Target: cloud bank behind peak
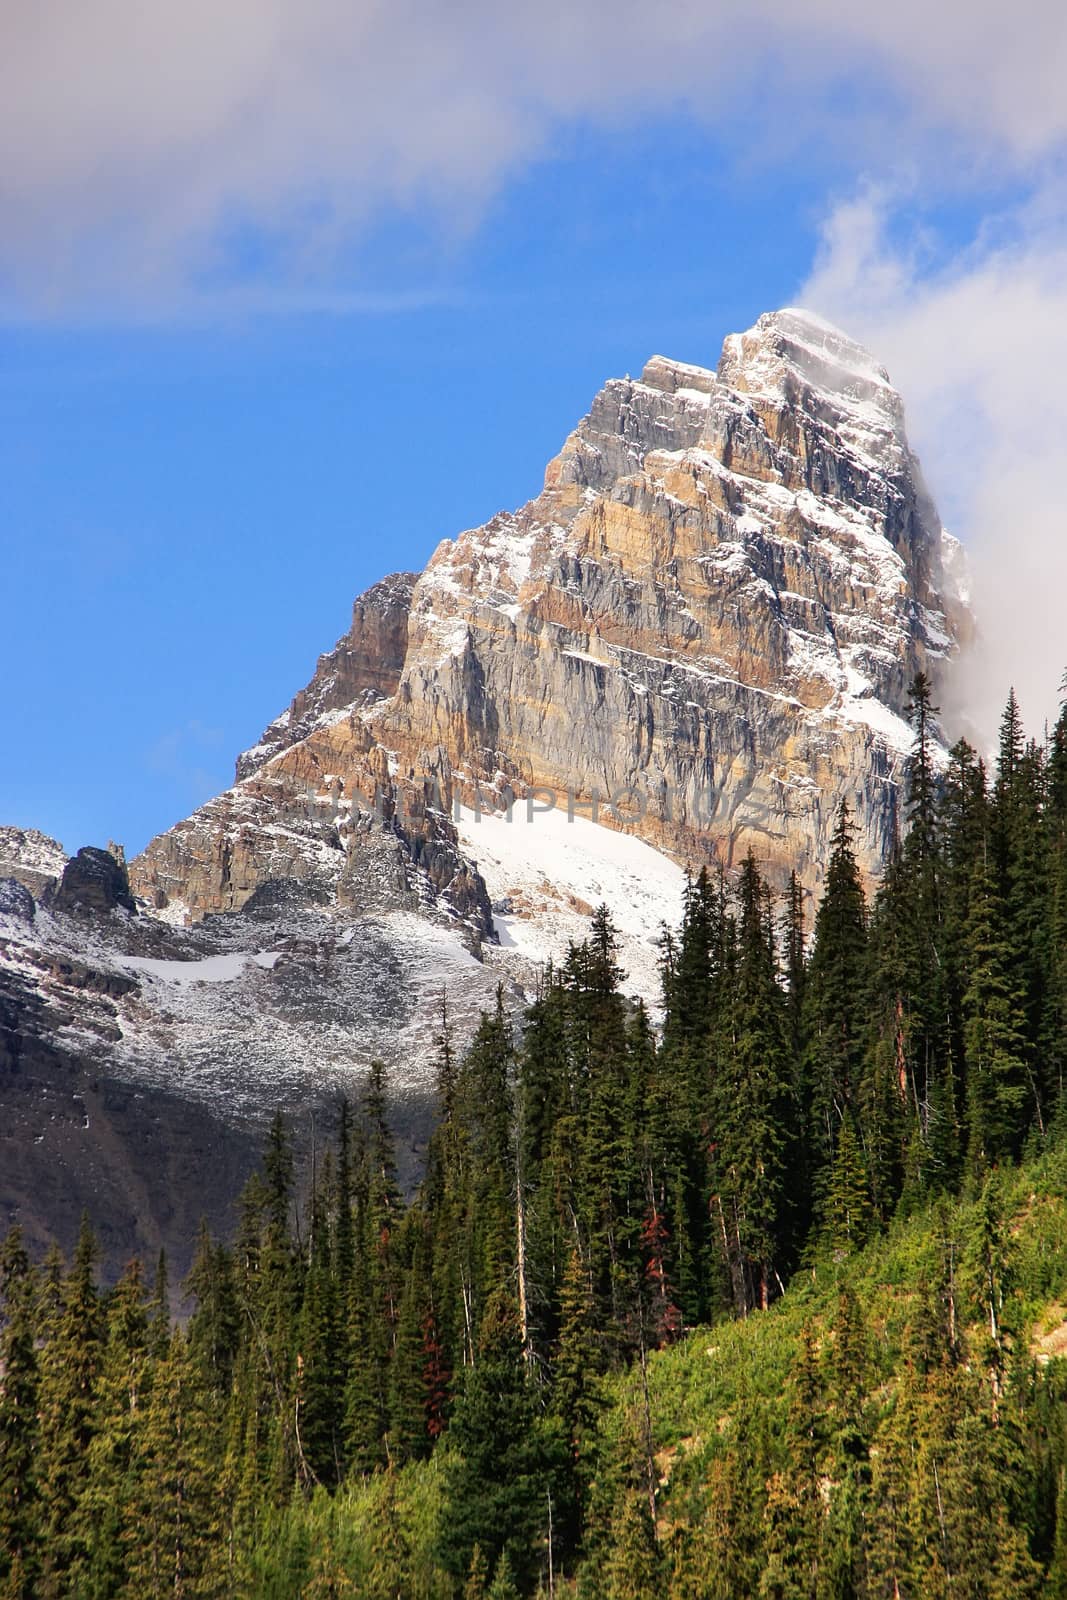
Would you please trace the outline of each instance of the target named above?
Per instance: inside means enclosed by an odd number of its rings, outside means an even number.
[[[128,304],[161,302],[252,271],[265,255],[293,278],[330,276],[337,250],[383,212],[399,210],[446,219],[473,215],[512,173],[549,153],[561,132],[584,123],[607,126],[687,109],[739,148],[787,149],[799,126],[806,138],[862,141],[867,154],[930,151],[930,135],[953,141],[963,165],[1032,163],[1067,139],[1067,19],[1049,0],[1025,0],[1009,12],[986,1],[935,7],[904,0],[889,10],[814,0],[801,10],[783,0],[666,0],[654,9],[633,0],[547,0],[504,7],[491,0],[302,0],[235,0],[146,7],[141,0],[40,1],[0,8],[0,281],[16,304],[66,308],[97,299]]]
[[[1067,494],[1063,442],[1067,434],[1067,201],[1067,186],[1048,179],[1027,203],[988,223],[970,245],[932,267],[920,228],[899,239],[900,196],[874,187],[838,204],[825,222],[819,259],[801,294],[806,304],[842,323],[874,349],[907,400],[910,433],[947,522],[965,537],[973,580],[973,602],[981,633],[957,680],[955,712],[988,744],[1010,687],[1015,686],[1030,727],[1036,732],[1058,712],[1058,689],[1067,661],[1064,597],[1067,592]]]

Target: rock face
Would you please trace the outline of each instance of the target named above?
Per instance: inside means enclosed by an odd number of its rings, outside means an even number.
[[[295,696],[289,708],[267,728],[259,744],[237,757],[236,781],[249,777],[276,754],[302,740],[333,713],[354,705],[367,706],[396,692],[407,654],[407,625],[416,574],[404,573],[387,577],[354,601],[351,627],[328,654],[321,656],[311,682]]]
[[[61,844],[35,829],[24,829],[11,826],[0,826],[0,878],[6,877],[15,879],[27,888],[31,895],[39,897],[55,888],[61,877],[68,858]]]
[[[610,380],[548,469],[540,497],[440,546],[421,577],[391,577],[356,601],[352,626],[292,705],[239,761],[236,787],[151,844],[130,870],[134,889],[182,917],[237,907],[273,876],[295,878],[338,900],[371,893],[381,871],[402,891],[486,931],[486,906],[464,863],[447,813],[455,803],[505,804],[512,795],[544,790],[691,862],[734,861],[751,846],[771,873],[795,867],[810,887],[819,883],[831,825],[843,800],[855,812],[863,867],[875,874],[893,837],[910,734],[903,717],[908,685],[919,668],[935,675],[970,624],[953,576],[959,549],[942,528],[906,439],[901,399],[869,353],[808,313],[785,310],[726,340],[717,372],[654,356],[639,379]],[[390,823],[395,851],[383,847],[374,814]]]
[[[120,908],[136,914],[136,906],[131,893],[125,865],[110,851],[84,846],[65,865],[60,883],[54,892],[53,903],[57,910],[68,912],[98,913]]]
[[[36,915],[36,903],[30,891],[24,884],[14,877],[0,878],[0,917],[8,918],[16,922],[32,923]]]

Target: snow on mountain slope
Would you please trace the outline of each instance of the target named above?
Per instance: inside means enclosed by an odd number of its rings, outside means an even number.
[[[234,981],[242,977],[249,962],[263,969],[272,969],[282,952],[257,951],[205,957],[200,959],[168,960],[130,956],[123,956],[120,961],[121,966],[162,982],[184,986],[196,983],[217,983]]]
[[[50,1039],[67,1052],[140,1087],[174,1088],[231,1122],[259,1122],[281,1104],[295,1113],[344,1093],[357,1098],[372,1059],[386,1062],[394,1094],[427,1093],[443,992],[447,993],[456,1046],[463,1049],[484,1009],[491,1009],[500,974],[464,945],[461,927],[450,927],[403,908],[357,918],[296,900],[269,913],[210,918],[190,929],[176,930],[146,915],[72,918],[39,906],[31,918],[0,905],[0,971],[21,1005],[32,1009]]]
[[[678,864],[641,840],[575,814],[569,818],[565,806],[547,810],[537,801],[518,801],[509,816],[460,807],[459,833],[461,845],[478,867],[490,894],[501,949],[490,956],[528,982],[528,964],[560,963],[570,945],[588,938],[590,913],[605,903],[620,934],[619,962],[627,974],[623,989],[655,1008],[659,996],[658,941],[664,923],[673,928],[680,921],[685,874]]]

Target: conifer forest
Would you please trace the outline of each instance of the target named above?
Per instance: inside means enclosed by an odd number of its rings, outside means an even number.
[[[388,1600],[497,1600],[534,1595],[600,1600],[1029,1600],[1067,1594],[1067,716],[1038,742],[1028,738],[1013,694],[990,771],[965,741],[936,762],[930,684],[918,677],[910,698],[914,743],[895,852],[873,893],[864,890],[847,806],[838,813],[821,896],[813,910],[796,879],[778,896],[754,859],[690,877],[676,928],[661,932],[662,1016],[623,997],[610,907],[603,907],[517,1023],[500,996],[465,1052],[455,1048],[444,994],[436,1046],[436,1121],[416,1192],[398,1186],[388,1077],[376,1067],[358,1103],[342,1103],[312,1162],[296,1161],[291,1130],[277,1117],[230,1239],[201,1232],[188,1281],[168,1286],[166,1263],[132,1261],[117,1284],[101,1286],[90,1215],[71,1258],[32,1259],[15,1229],[0,1258],[0,1597],[5,1600],[171,1596]]]

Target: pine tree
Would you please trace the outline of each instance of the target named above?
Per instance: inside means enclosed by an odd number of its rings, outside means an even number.
[[[492,1582],[487,1592],[487,1600],[520,1600],[520,1592],[517,1586],[508,1554],[505,1550],[496,1566]]]
[[[560,1334],[552,1365],[551,1413],[560,1426],[567,1453],[567,1494],[562,1496],[554,1518],[560,1550],[576,1549],[595,1463],[598,1421],[606,1399],[600,1382],[604,1366],[603,1340],[597,1332],[594,1299],[586,1268],[575,1245],[571,1251],[560,1295]]]
[[[1001,912],[1008,964],[1007,974],[1020,1006],[1023,1036],[1033,1069],[1031,1086],[1035,1119],[1043,1132],[1049,1087],[1041,1070],[1043,1063],[1035,1054],[1041,1036],[1043,1001],[1047,989],[1052,958],[1048,944],[1049,854],[1044,817],[1046,806],[1045,754],[1035,743],[1026,741],[1019,707],[1013,689],[1002,719],[997,766],[989,816],[988,865]]]
[[[407,1275],[400,1302],[395,1346],[390,1365],[389,1428],[389,1458],[398,1465],[424,1457],[429,1451],[431,1439],[427,1424],[427,1399],[425,1377],[426,1357],[424,1327],[429,1280],[425,1256],[416,1248],[415,1258]]]
[[[451,1406],[452,1372],[448,1364],[445,1348],[439,1336],[437,1320],[432,1305],[422,1318],[422,1378],[425,1427],[431,1443],[435,1443],[445,1431]]]
[[[540,1565],[539,1545],[544,1535],[547,1491],[561,1467],[558,1439],[543,1421],[523,1362],[515,1304],[501,1291],[495,1294],[483,1317],[480,1354],[474,1366],[466,1371],[448,1435],[455,1454],[447,1461],[442,1511],[437,1536],[437,1555],[442,1565],[459,1581],[469,1575],[474,1548],[479,1545],[492,1571],[505,1552],[520,1586],[530,1586]]]
[[[344,1455],[351,1472],[367,1474],[385,1462],[384,1440],[388,1425],[387,1384],[390,1333],[382,1313],[381,1299],[377,1293],[369,1242],[361,1236],[346,1307],[349,1361],[345,1384]]]
[[[800,1353],[793,1369],[787,1425],[788,1471],[775,1473],[769,1484],[766,1514],[765,1560],[759,1587],[760,1600],[817,1600],[824,1510],[820,1466],[826,1410],[826,1401],[810,1327],[804,1327]]]
[[[723,929],[723,892],[714,885],[706,868],[702,868],[696,880],[688,879],[684,898],[682,927],[677,949],[669,945],[671,958],[665,969],[665,1007],[668,1017],[664,1040],[667,1049],[682,1059],[697,1083],[701,1075],[715,1014],[718,970],[720,966]]]
[[[737,1309],[743,1313],[756,1305],[767,1306],[786,1261],[791,1224],[789,1191],[795,1172],[796,1108],[789,1055],[785,1002],[777,978],[772,930],[766,912],[762,881],[751,854],[742,867],[738,893],[740,917],[737,974],[719,1026],[711,1104],[713,1117],[712,1214],[717,1220],[724,1260],[730,1271]]]
[[[823,897],[818,908],[805,999],[805,1075],[811,1110],[811,1137],[815,1161],[814,1186],[820,1191],[828,1178],[839,1126],[847,1112],[853,1109],[861,1074],[868,1028],[867,923],[866,904],[852,842],[855,831],[843,803],[833,835]]]
[[[313,1196],[310,1254],[296,1326],[294,1425],[298,1470],[306,1489],[312,1482],[335,1487],[344,1473],[344,1392],[346,1376],[343,1307],[333,1265],[333,1255],[324,1206],[324,1195]]]
[[[608,1600],[650,1600],[662,1592],[663,1568],[647,1506],[640,1492],[630,1490],[624,1495],[613,1520],[612,1546],[604,1575]]]
[[[787,987],[789,1031],[791,1051],[799,1056],[803,1038],[803,1016],[807,960],[804,903],[804,889],[795,871],[790,871],[782,933],[785,978]]]
[[[953,1098],[957,1146],[948,1176],[951,1181],[958,1176],[961,1136],[965,1136],[966,1071],[963,1000],[967,982],[967,931],[970,918],[975,863],[986,856],[989,846],[989,804],[985,768],[966,741],[959,741],[950,752],[949,766],[943,782],[939,821],[943,841],[945,918],[942,944],[949,1082]]]
[[[224,1593],[215,1573],[218,1548],[217,1521],[219,1513],[216,1476],[217,1438],[207,1407],[207,1397],[183,1335],[175,1331],[167,1353],[157,1367],[138,1448],[136,1485],[127,1545],[127,1561],[130,1591],[147,1599]]]
[[[457,1103],[464,1157],[462,1188],[462,1248],[474,1322],[493,1288],[515,1265],[516,1235],[513,1202],[515,1167],[512,1130],[514,1050],[511,1028],[504,1008],[502,990],[498,990],[493,1014],[484,1013],[458,1074]]]
[[[463,1600],[486,1600],[488,1590],[489,1574],[487,1561],[480,1545],[476,1543],[473,1549],[463,1592]]]
[[[1002,905],[998,900],[988,859],[984,855],[976,862],[966,934],[967,986],[963,999],[967,1097],[968,1151],[973,1171],[1018,1149],[1027,1097],[1027,1071],[1021,995],[1012,980],[1010,953],[1005,937]]]
[[[958,1160],[956,1076],[952,1050],[952,974],[946,913],[948,898],[944,834],[933,753],[933,720],[937,713],[928,679],[920,672],[912,684],[909,705],[914,742],[907,773],[907,833],[888,864],[871,919],[870,953],[872,1038],[859,1098],[862,1115],[858,1123],[876,1209],[887,1218],[903,1186],[906,1150],[907,1182],[914,1195],[950,1180]]]
[[[29,1600],[37,1568],[40,1512],[37,1466],[39,1373],[35,1346],[34,1277],[19,1227],[9,1233],[0,1252],[3,1322],[0,1331],[0,1580],[5,1581],[12,1600]]]
[[[825,1204],[825,1224],[827,1236],[835,1251],[845,1254],[858,1250],[866,1240],[871,1223],[871,1208],[867,1178],[861,1152],[850,1117],[846,1117],[840,1124]]]
[[[230,1393],[240,1340],[241,1324],[231,1255],[223,1246],[215,1244],[206,1223],[201,1221],[193,1263],[183,1286],[186,1296],[196,1301],[187,1332],[192,1359],[198,1364],[202,1377],[221,1403]]]
[[[164,1354],[169,1343],[171,1327],[171,1311],[168,1264],[165,1251],[161,1249],[157,1258],[156,1269],[148,1311],[150,1327],[150,1344],[153,1354],[160,1355]]]
[[[821,1544],[819,1595],[848,1597],[860,1588],[862,1565],[862,1535],[870,1485],[870,1433],[866,1404],[869,1358],[863,1312],[849,1285],[841,1285],[835,1319],[831,1366],[835,1430],[831,1475],[834,1484]]]
[[[390,1363],[395,1348],[403,1282],[398,1240],[404,1211],[396,1175],[395,1149],[388,1113],[388,1092],[384,1066],[377,1061],[372,1064],[362,1103],[364,1132],[358,1173],[353,1184],[355,1209],[353,1269],[346,1306],[348,1367],[345,1385],[345,1454],[354,1471],[366,1473],[385,1462],[389,1423]]]
[[[125,1581],[125,1546],[129,1538],[138,1444],[150,1392],[153,1354],[158,1334],[151,1322],[140,1261],[132,1260],[108,1300],[105,1343],[94,1398],[93,1432],[88,1449],[88,1472],[77,1515],[86,1530],[85,1539],[89,1552],[83,1588],[88,1600],[97,1600],[120,1591]]]
[[[95,1392],[101,1365],[103,1321],[94,1274],[97,1246],[88,1218],[83,1218],[71,1268],[62,1284],[62,1300],[54,1330],[42,1352],[40,1393],[41,1435],[38,1475],[42,1500],[43,1595],[48,1596],[81,1582],[89,1555],[90,1528],[80,1512],[89,1477],[89,1451],[95,1424]]]
[[[617,933],[604,906],[594,914],[590,938],[584,945],[571,947],[564,973],[568,997],[570,1091],[568,1109],[569,1119],[571,1202],[581,1221],[584,1249],[595,1292],[612,1326],[618,1327],[623,1319],[621,1261],[636,1232],[627,1199],[635,1183],[633,1160],[634,1129],[627,1120],[629,1055],[625,1005],[619,987],[623,975],[616,961]]]

